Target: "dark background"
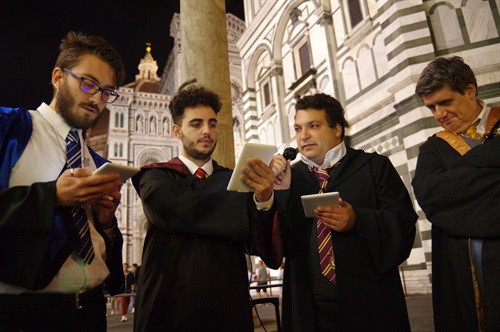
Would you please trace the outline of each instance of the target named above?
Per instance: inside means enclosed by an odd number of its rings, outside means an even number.
[[[151,43],[151,52],[159,67],[158,76],[162,75],[164,66],[173,44],[173,39],[170,35],[170,24],[174,13],[180,11],[180,0],[152,0],[130,1],[109,0],[99,1],[71,0],[25,1],[9,1],[9,5],[0,10],[0,106],[37,108],[42,102],[49,103],[52,98],[51,73],[58,54],[58,49],[61,39],[70,31],[75,31],[102,36],[115,46],[125,62],[126,76],[124,84],[134,81],[140,60],[146,53],[146,43]],[[226,10],[244,20],[243,0],[226,0]]]

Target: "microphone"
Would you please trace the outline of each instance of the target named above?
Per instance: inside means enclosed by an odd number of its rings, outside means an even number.
[[[286,160],[293,160],[296,158],[298,151],[298,149],[297,148],[289,147],[287,148],[285,148],[282,154],[282,155],[285,159]],[[285,170],[286,168],[286,167],[280,170],[275,170],[273,166],[273,171],[278,172],[274,175],[276,176],[281,172]]]
[[[293,160],[296,158],[298,150],[297,148],[289,147],[285,149],[282,155],[287,160]]]

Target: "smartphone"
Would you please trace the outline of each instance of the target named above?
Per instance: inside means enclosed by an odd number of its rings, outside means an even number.
[[[339,206],[339,192],[329,192],[325,193],[305,195],[302,195],[301,198],[305,215],[307,217],[314,217],[314,210],[319,206]]]
[[[95,174],[104,174],[113,172],[121,174],[120,175],[120,177],[123,182],[127,181],[128,179],[140,171],[140,168],[139,168],[128,166],[107,162],[92,173]]]
[[[245,143],[242,149],[234,170],[227,187],[227,191],[248,192],[253,190],[241,180],[242,172],[243,167],[247,167],[251,172],[253,172],[252,168],[247,164],[248,160],[256,157],[262,160],[264,163],[269,164],[277,150],[276,146],[272,145],[263,144],[255,143]]]

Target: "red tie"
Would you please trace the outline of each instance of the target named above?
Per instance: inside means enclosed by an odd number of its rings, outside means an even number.
[[[202,179],[206,179],[206,173],[204,169],[202,168],[198,168],[195,172],[194,174],[197,178]]]

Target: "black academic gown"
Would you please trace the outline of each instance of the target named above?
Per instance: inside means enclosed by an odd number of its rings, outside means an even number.
[[[145,241],[139,283],[140,295],[136,310],[135,332],[173,331],[253,331],[253,327],[245,253],[250,253],[252,244],[271,244],[272,223],[276,221],[276,207],[267,212],[257,212],[251,194],[228,192],[226,188],[232,172],[214,163],[214,173],[203,181],[192,176],[187,168],[177,157],[168,163],[158,164],[149,169],[144,169],[133,178],[134,185],[141,198],[149,226]],[[277,252],[277,256],[265,259],[271,267],[277,268],[281,262],[281,254]],[[266,236],[259,239],[252,235],[252,223],[261,230],[265,229]]]
[[[331,178],[324,192],[338,191],[341,198],[353,206],[356,216],[354,226],[351,231],[340,233],[332,231],[332,238],[336,265],[338,317],[339,332],[352,331],[363,332],[368,331],[401,332],[410,330],[406,304],[397,267],[410,255],[415,235],[415,223],[417,218],[406,188],[388,158],[375,154],[369,154],[347,147],[347,153],[341,165],[334,168],[330,171]],[[317,193],[319,184],[316,175],[309,171],[306,164],[299,162],[292,167],[292,185],[289,192],[285,244],[286,263],[284,281],[283,308],[283,331],[314,331],[313,303],[311,278],[310,245],[318,245],[311,242],[311,233],[314,222],[312,218],[305,218],[300,198],[301,195]],[[287,191],[276,192],[280,202],[288,198]]]
[[[468,244],[468,239],[483,239],[482,261],[484,272],[484,288],[482,295],[486,321],[486,331],[500,331],[500,142],[500,138],[495,138],[474,148],[462,156],[443,140],[436,137],[431,137],[421,146],[414,178],[412,183],[416,197],[427,218],[432,224],[432,276],[435,331],[478,331],[478,321],[476,313]]]

